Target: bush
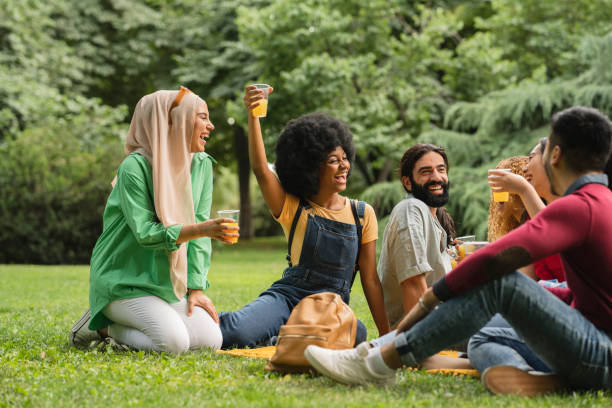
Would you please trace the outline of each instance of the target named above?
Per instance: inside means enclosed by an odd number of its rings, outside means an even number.
[[[42,127],[26,129],[14,138],[10,138],[0,145],[0,210],[0,263],[72,264],[77,263],[89,263],[92,249],[102,230],[102,217],[106,200],[111,189],[110,183],[123,156],[121,140],[117,136],[124,127],[84,112],[67,120],[57,120]]]
[[[360,200],[362,200],[370,204],[374,209],[376,214],[379,219],[389,215],[395,206],[398,203],[405,198],[406,192],[400,180],[394,179],[393,181],[378,183],[367,188],[363,193],[359,195]]]

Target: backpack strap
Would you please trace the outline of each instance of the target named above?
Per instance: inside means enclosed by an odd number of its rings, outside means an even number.
[[[288,262],[288,266],[291,267],[293,266],[291,260],[291,251],[292,243],[296,226],[302,211],[305,207],[307,210],[311,206],[302,198],[300,198],[300,201],[292,222],[288,240],[288,252],[286,258]]]
[[[358,247],[357,256],[355,262],[354,270],[350,288],[353,284],[359,267],[358,262],[360,254],[360,250],[362,239],[362,234],[363,226],[360,219],[364,218],[365,210],[365,202],[361,201],[351,200],[351,207],[357,230],[358,242]]]

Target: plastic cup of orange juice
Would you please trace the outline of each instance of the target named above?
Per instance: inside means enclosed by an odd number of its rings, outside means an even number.
[[[458,245],[456,246],[457,256],[457,261],[461,261],[462,260],[466,257],[465,244],[466,243],[474,241],[476,237],[475,235],[466,235],[468,236],[463,236],[455,238],[457,239]]]
[[[509,199],[509,192],[505,191],[494,191],[493,194],[493,200],[496,202],[507,202]],[[511,169],[490,169],[489,168],[488,173],[490,176],[492,171],[500,171],[511,172]]]
[[[252,109],[253,116],[258,117],[266,117],[267,114],[268,98],[270,87],[270,85],[266,84],[254,84],[258,89],[263,91],[263,96],[264,98],[258,101],[258,106]]]
[[[466,257],[472,254],[477,251],[477,250],[482,248],[489,244],[489,242],[487,241],[471,241],[473,242],[468,242],[464,244],[464,249],[465,255]]]
[[[239,220],[239,216],[240,210],[221,210],[217,211],[219,218],[230,218],[235,221],[231,223],[224,223],[221,225],[234,226],[238,226]],[[233,244],[238,241],[238,237],[230,237],[230,243]],[[234,230],[223,230],[224,232],[229,233],[234,233],[238,231]]]

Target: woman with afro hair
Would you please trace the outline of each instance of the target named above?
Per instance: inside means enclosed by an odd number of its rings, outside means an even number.
[[[238,311],[220,313],[220,325],[223,336],[223,348],[252,346],[270,343],[299,301],[309,295],[320,292],[335,292],[348,304],[351,287],[358,267],[364,292],[380,335],[389,332],[389,324],[384,305],[381,285],[376,272],[376,255],[377,223],[373,208],[365,203],[347,199],[339,194],[345,190],[355,152],[351,134],[347,126],[335,118],[323,113],[311,113],[290,121],[281,133],[276,148],[276,175],[268,166],[259,120],[252,112],[263,97],[262,91],[251,85],[246,88],[244,103],[248,110],[250,163],[264,198],[273,216],[281,225],[288,240],[288,266],[282,277],[256,299]],[[367,334],[364,324],[358,321],[356,344],[366,340]]]

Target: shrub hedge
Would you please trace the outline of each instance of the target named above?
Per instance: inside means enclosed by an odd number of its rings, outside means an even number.
[[[124,126],[84,121],[82,117],[77,120],[53,123],[48,126],[26,129],[14,138],[0,143],[0,231],[0,263],[63,264],[89,263],[92,248],[102,229],[102,216],[106,200],[111,188],[110,182],[123,155],[121,141],[116,128]],[[84,133],[93,134],[97,130],[96,138],[83,138]]]

